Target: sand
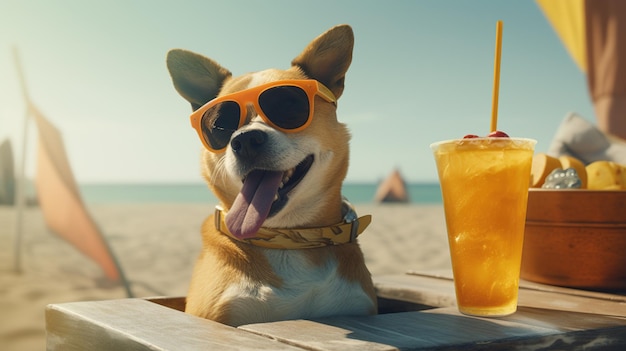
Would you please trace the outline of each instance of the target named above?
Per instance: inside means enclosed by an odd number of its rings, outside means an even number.
[[[38,207],[29,207],[24,214],[21,259],[21,273],[15,273],[14,237],[15,213],[13,207],[0,207],[0,349],[6,351],[45,350],[45,305],[52,303],[126,298],[124,288],[107,282],[99,267],[68,243],[48,231]],[[129,280],[136,297],[169,296],[185,296],[192,268],[200,248],[199,227],[204,218],[212,212],[213,206],[204,204],[131,204],[127,205],[93,205],[88,208],[106,236]],[[369,205],[356,205],[358,214],[373,214],[373,222],[359,239],[372,275],[402,273],[411,270],[445,269],[450,267],[442,205]]]

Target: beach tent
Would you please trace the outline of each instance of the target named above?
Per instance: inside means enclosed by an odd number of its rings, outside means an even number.
[[[539,6],[549,21],[577,65],[586,74],[589,91],[594,108],[599,129],[605,132],[614,134],[622,139],[626,139],[626,1],[622,0],[536,0]]]
[[[378,187],[374,197],[375,201],[380,202],[395,202],[404,203],[409,202],[409,197],[405,181],[399,171],[395,168],[387,178],[380,183]]]
[[[133,296],[130,287],[117,260],[103,235],[85,206],[69,163],[60,131],[48,120],[32,102],[24,88],[24,95],[27,111],[27,123],[30,118],[34,119],[38,133],[37,164],[35,184],[39,204],[48,228],[53,232],[69,242],[85,255],[95,261],[102,269],[107,278],[123,285],[128,296]],[[24,81],[16,54],[16,60],[23,86]],[[22,173],[22,186],[24,177]]]

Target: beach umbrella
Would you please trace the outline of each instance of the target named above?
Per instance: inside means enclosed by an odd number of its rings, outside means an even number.
[[[626,139],[626,1],[620,0],[536,0],[539,6],[551,24],[577,65],[586,75],[588,87],[599,129],[607,133]]]
[[[37,166],[35,183],[36,187],[38,202],[47,225],[50,230],[70,243],[80,251],[99,265],[108,279],[123,284],[129,297],[133,296],[130,287],[116,258],[102,233],[91,216],[83,201],[71,168],[60,131],[50,122],[32,102],[24,88],[24,94],[27,110],[27,123],[29,118],[34,118],[38,133]],[[23,88],[24,81],[16,51],[16,61]]]

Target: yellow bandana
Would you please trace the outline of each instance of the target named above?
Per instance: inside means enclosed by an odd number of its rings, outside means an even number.
[[[344,201],[344,209],[348,209],[344,217],[344,222],[338,224],[325,227],[294,229],[278,229],[261,227],[257,233],[256,237],[248,239],[240,239],[230,233],[225,223],[225,213],[218,205],[215,212],[215,225],[218,230],[224,234],[236,240],[248,243],[257,246],[275,249],[303,249],[337,245],[354,242],[356,241],[356,237],[362,233],[371,222],[371,215],[367,215],[357,218],[356,214],[350,204]]]

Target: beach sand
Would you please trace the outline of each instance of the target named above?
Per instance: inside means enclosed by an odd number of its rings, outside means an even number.
[[[98,266],[65,241],[47,230],[40,211],[37,207],[29,207],[23,215],[24,225],[21,246],[21,273],[15,273],[14,237],[15,211],[12,207],[0,207],[0,349],[7,351],[45,350],[45,305],[52,303],[126,298],[125,291],[121,286],[109,283]],[[135,297],[172,296],[185,296],[193,265],[200,248],[199,227],[206,216],[213,211],[213,206],[204,204],[130,204],[126,205],[89,205],[92,215],[106,236],[132,286]],[[373,214],[373,222],[359,239],[372,275],[401,273],[411,270],[447,269],[450,265],[442,205],[388,205],[368,204],[356,206],[359,215]]]

